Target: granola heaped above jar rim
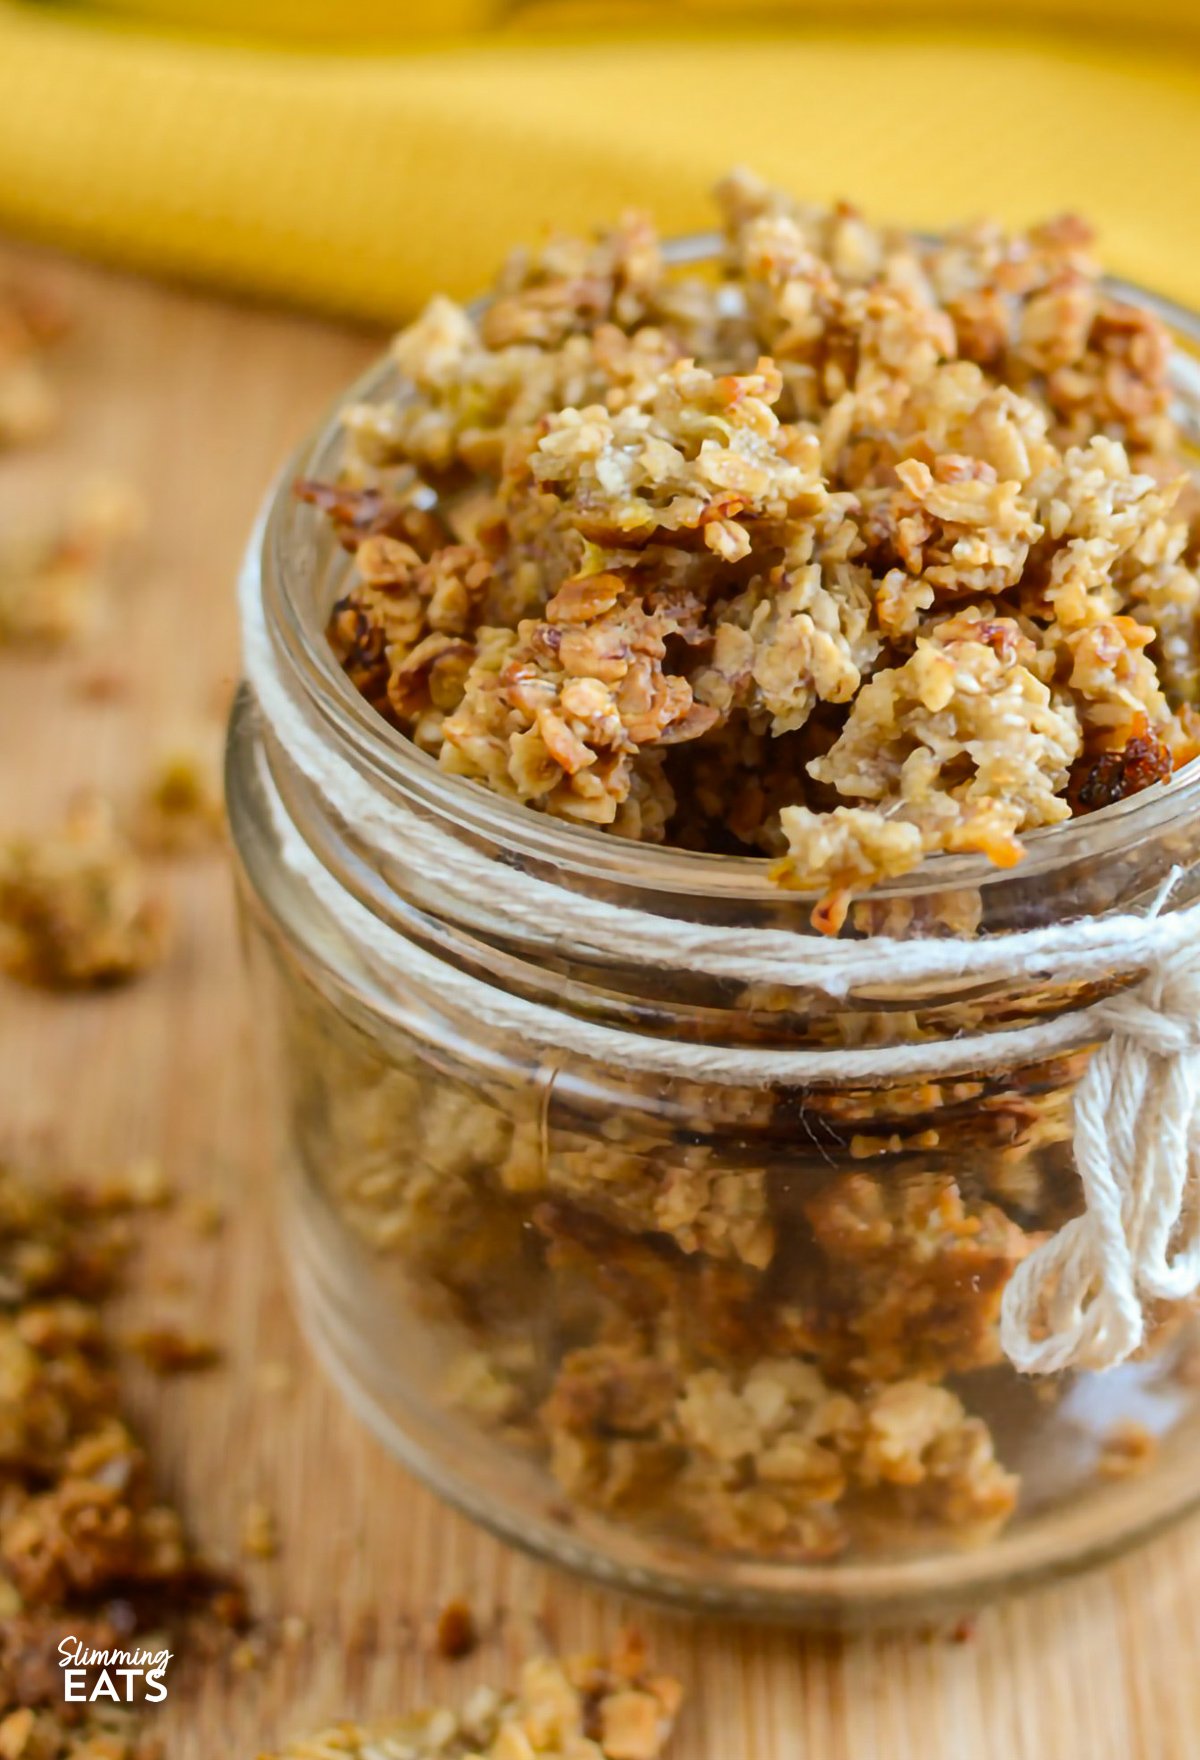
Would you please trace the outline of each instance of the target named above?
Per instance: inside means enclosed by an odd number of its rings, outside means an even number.
[[[936,852],[980,852],[1003,867],[1021,860],[1023,834],[1102,807],[1167,778],[1200,752],[1200,501],[1170,409],[1170,331],[1152,312],[1123,303],[1102,282],[1085,225],[1069,216],[1009,237],[990,224],[960,228],[936,242],[869,224],[851,207],[809,207],[738,172],[717,189],[726,244],[711,264],[668,264],[648,219],[630,215],[594,240],[555,239],[509,259],[481,316],[438,297],[393,345],[406,388],[394,401],[349,408],[342,479],[298,488],[326,512],[354,560],[354,578],[329,617],[328,637],[349,678],[377,710],[448,771],[560,818],[690,850],[771,857],[778,884],[822,894],[813,921],[836,933],[854,893],[905,873]]]

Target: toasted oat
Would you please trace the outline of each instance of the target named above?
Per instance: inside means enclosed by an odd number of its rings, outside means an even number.
[[[460,1712],[441,1707],[370,1728],[344,1723],[288,1745],[273,1760],[451,1760],[514,1760],[533,1755],[559,1760],[656,1760],[669,1740],[683,1695],[678,1682],[649,1670],[641,1642],[634,1634],[624,1634],[609,1657],[586,1655],[563,1659],[539,1658],[524,1665],[516,1691],[504,1693],[478,1688]]]
[[[814,921],[836,933],[854,896],[941,851],[976,851],[1005,866],[1022,858],[1022,835],[1150,785],[1200,753],[1200,583],[1187,521],[1191,479],[1169,406],[1167,329],[1104,292],[1086,226],[1068,217],[1010,237],[990,225],[953,230],[937,245],[869,222],[849,206],[806,206],[740,172],[717,190],[727,242],[722,276],[666,265],[649,221],[632,216],[593,243],[561,239],[508,265],[481,320],[438,298],[394,346],[410,390],[400,401],[349,411],[345,485],[303,485],[355,553],[356,575],[329,623],[334,650],[368,700],[449,770],[541,810],[643,839],[770,853],[779,883],[823,894]]]
[[[86,988],[125,983],[159,962],[166,947],[166,918],[163,904],[151,893],[135,853],[115,827],[111,811],[103,801],[93,797],[76,802],[60,831],[37,837],[14,838],[0,847],[0,960],[11,973],[31,983],[52,988]]]

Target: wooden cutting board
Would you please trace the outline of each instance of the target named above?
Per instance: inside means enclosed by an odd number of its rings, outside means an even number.
[[[392,1462],[332,1393],[308,1358],[291,1316],[272,1233],[268,1170],[226,863],[219,853],[171,869],[178,935],[168,964],[126,992],[74,1001],[0,986],[0,1143],[50,1153],[75,1172],[104,1171],[143,1153],[160,1158],[179,1192],[216,1199],[228,1212],[220,1234],[201,1239],[185,1212],[148,1222],[137,1312],[209,1329],[226,1347],[225,1367],[187,1380],[135,1380],[130,1391],[165,1485],[212,1556],[235,1561],[246,1506],[265,1501],[281,1531],[278,1558],[245,1567],[266,1634],[261,1664],[248,1670],[198,1658],[174,1668],[160,1724],[173,1760],[245,1760],[322,1720],[463,1697],[478,1679],[506,1681],[530,1648],[592,1646],[633,1616],[689,1693],[675,1751],[680,1760],[1200,1760],[1200,1527],[1193,1522],[1106,1572],[985,1612],[971,1634],[812,1641],[778,1630],[719,1627],[665,1616],[580,1585],[509,1550],[441,1505]],[[364,334],[174,291],[9,247],[0,262],[46,270],[77,304],[80,328],[54,365],[68,405],[62,437],[40,450],[0,461],[0,519],[18,505],[53,507],[72,477],[100,467],[140,484],[150,502],[150,529],[104,628],[83,651],[59,658],[0,655],[0,821],[19,829],[49,823],[74,789],[93,785],[120,797],[135,787],[151,752],[182,723],[215,726],[236,674],[233,582],[240,550],[265,482],[331,399],[380,344]],[[435,1610],[455,1594],[469,1599],[485,1633],[479,1652],[462,1664],[437,1660],[429,1640]],[[98,702],[94,682],[105,673],[128,684],[125,694]]]

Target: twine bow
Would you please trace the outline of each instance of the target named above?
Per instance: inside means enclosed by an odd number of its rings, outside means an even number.
[[[1068,1368],[1105,1368],[1127,1359],[1143,1343],[1147,1311],[1154,1303],[1188,1300],[1200,1290],[1200,946],[1200,942],[1177,952],[1132,989],[1105,1001],[1095,1012],[1112,1034],[1095,1052],[1074,1095],[1074,1154],[1086,1208],[1028,1256],[1010,1279],[1002,1304],[1001,1340],[1006,1356],[1024,1372],[1053,1373]]]

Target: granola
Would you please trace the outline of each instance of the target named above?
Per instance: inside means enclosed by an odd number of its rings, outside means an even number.
[[[509,1091],[422,1081],[418,1069],[321,1016],[312,1039],[305,1024],[287,1059],[318,1184],[392,1289],[397,1272],[422,1324],[445,1330],[448,1357],[433,1392],[493,1433],[496,1446],[535,1451],[571,1502],[720,1551],[815,1559],[903,1543],[912,1536],[982,1538],[1013,1512],[1018,1487],[962,1378],[1002,1374],[997,1323],[1003,1287],[1057,1203],[1069,1214],[1075,1198],[1053,1159],[1068,1133],[1065,1092],[983,1095],[979,1083],[924,1090],[911,1122],[895,1115],[892,1135],[869,1140],[853,1114],[839,1122],[835,1094],[807,1159],[791,1131],[777,1149],[735,1158],[727,1147],[655,1138],[643,1118],[611,1119],[600,1129],[558,1112],[527,1116]],[[714,1457],[698,1416],[711,1400],[730,1413],[745,1398],[764,1423],[763,1435],[727,1461]],[[760,1479],[760,1459],[783,1437],[797,1464],[801,1439],[827,1471]],[[885,1471],[883,1452],[904,1432],[916,1459]],[[927,1124],[961,1112],[945,1133]],[[949,1172],[968,1156],[975,1172]]]
[[[138,848],[150,855],[183,855],[196,853],[219,844],[224,832],[224,813],[216,763],[194,745],[182,745],[163,754],[152,767],[143,786],[134,817],[133,836]]]
[[[954,229],[936,243],[872,224],[847,205],[818,209],[737,172],[717,189],[726,247],[715,266],[669,266],[647,219],[631,215],[592,242],[559,238],[510,260],[480,317],[438,297],[394,345],[406,389],[392,402],[349,410],[344,482],[302,485],[355,556],[355,577],[330,617],[329,638],[346,671],[377,709],[451,771],[540,810],[637,839],[773,857],[776,881],[819,895],[815,926],[836,933],[855,893],[907,872],[937,851],[975,851],[1004,866],[1021,860],[1024,835],[1163,781],[1200,752],[1200,577],[1196,572],[1195,497],[1169,399],[1170,336],[1162,322],[1105,290],[1085,224],[1069,216],[1009,237],[990,224]]]
[[[953,1177],[929,1174],[875,1177],[863,1172],[836,1177],[805,1205],[805,1214],[824,1265],[808,1322],[820,1363],[862,1382],[881,1385],[907,1377],[942,1378],[988,1366],[999,1361],[998,1320],[1004,1285],[1038,1237],[1022,1229],[993,1202],[967,1201]]]
[[[546,1760],[657,1760],[670,1738],[683,1695],[675,1679],[650,1670],[640,1638],[624,1632],[609,1656],[541,1657],[524,1664],[516,1691],[499,1692],[487,1687],[477,1689],[459,1712],[441,1707],[368,1728],[345,1723],[287,1745],[273,1760],[454,1760],[517,1760],[518,1756],[544,1756]]]
[[[853,1395],[830,1387],[813,1365],[794,1358],[763,1358],[745,1372],[706,1367],[688,1375],[672,1369],[669,1356],[640,1353],[627,1343],[578,1350],[565,1359],[544,1413],[556,1476],[573,1497],[616,1515],[653,1509],[661,1525],[702,1539],[720,1551],[811,1561],[837,1556],[851,1544],[857,1525],[887,1519],[892,1526],[937,1525],[977,1534],[1004,1521],[1016,1503],[1017,1479],[997,1462],[988,1428],[948,1389],[917,1380],[897,1380],[877,1391]]]
[[[1038,1450],[1056,1447],[1045,1405],[1001,1357],[999,1323],[1003,1291],[1027,1252],[1081,1208],[1071,1151],[1071,1096],[1086,1054],[1075,1052],[1016,1070],[886,1086],[741,1093],[683,1086],[668,1117],[658,1077],[624,1071],[621,1105],[596,1101],[513,1046],[503,1066],[434,1067],[421,1039],[331,1005],[286,959],[275,962],[285,1040],[279,1065],[305,1184],[296,1217],[332,1239],[369,1299],[362,1343],[444,1414],[465,1460],[481,1448],[536,1478],[550,1516],[601,1544],[607,1526],[666,1569],[682,1555],[719,1573],[723,1560],[866,1566],[992,1540],[1006,1523],[1039,1518]],[[803,1019],[812,1043],[904,1043],[923,1029],[910,1011]],[[1171,1383],[1174,1345],[1164,1330],[1145,1372]],[[948,1001],[947,1031],[978,1019],[978,1002]],[[393,1359],[391,1338],[420,1338],[421,1351]],[[1112,1465],[1081,1456],[1079,1485]],[[778,998],[754,999],[778,1036]],[[380,1340],[379,1311],[396,1315]],[[1127,1404],[1114,1389],[1114,1424]]]
[[[125,983],[159,961],[165,949],[166,919],[163,906],[149,888],[138,857],[119,830],[105,801],[90,797],[76,802],[61,830],[39,837],[14,838],[0,847],[0,962],[13,974],[31,983],[54,988],[85,988]]]
[[[140,500],[126,484],[106,478],[85,483],[71,496],[57,521],[48,528],[10,527],[0,539],[0,643],[36,647],[56,647],[73,643],[92,631],[104,607],[106,588],[113,558],[138,532],[144,519]]]
[[[42,1181],[36,1186],[0,1165],[0,1754],[51,1760],[103,1755],[114,1760],[151,1760],[153,1750],[134,1709],[63,1705],[57,1642],[71,1634],[88,1650],[124,1649],[205,1608],[241,1618],[240,1594],[209,1572],[188,1542],[179,1513],[156,1497],[146,1452],[121,1415],[113,1339],[103,1305],[120,1287],[128,1246],[122,1212],[146,1200],[116,1184],[56,1188]]]

